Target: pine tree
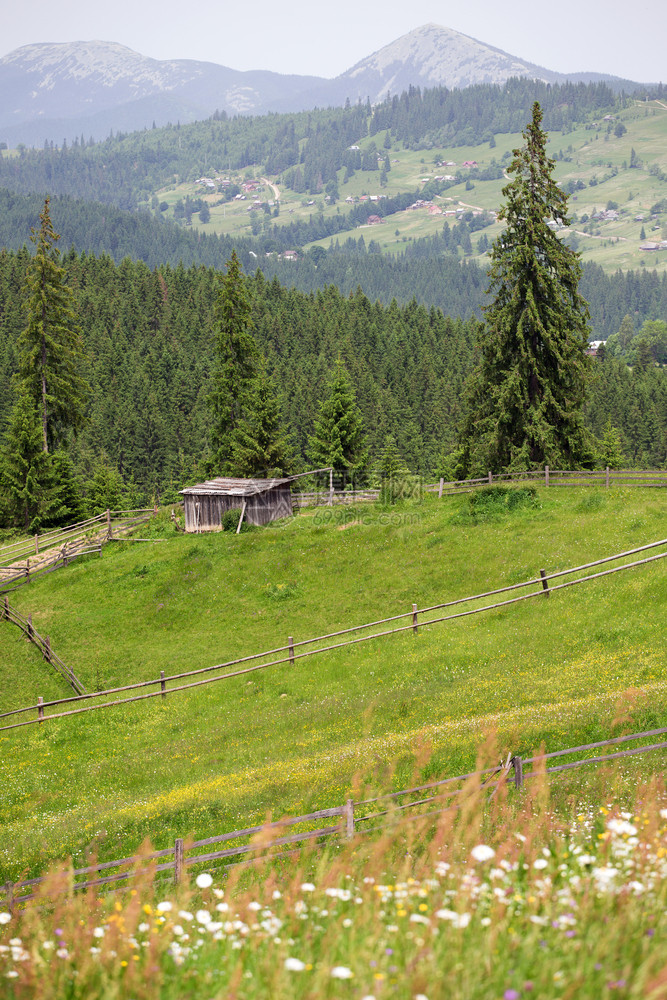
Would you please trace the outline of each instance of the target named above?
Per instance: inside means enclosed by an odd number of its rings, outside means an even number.
[[[244,477],[278,477],[286,474],[294,462],[285,432],[279,399],[274,384],[266,369],[266,364],[263,358],[260,363],[259,373],[253,382],[249,395],[245,414],[235,431],[232,447],[232,474]]]
[[[234,250],[227,264],[227,272],[220,282],[220,288],[215,308],[217,367],[213,376],[213,389],[208,398],[213,418],[211,442],[214,455],[213,464],[219,474],[229,471],[233,461],[232,457],[234,434],[241,418],[243,406],[247,399],[251,383],[256,373],[258,361],[258,352],[252,333],[252,309],[249,295],[236,252]]]
[[[65,271],[59,264],[59,253],[55,245],[59,237],[53,229],[50,217],[49,198],[45,199],[39,230],[32,230],[31,238],[37,250],[28,266],[26,276],[27,306],[27,324],[19,340],[20,351],[19,373],[21,386],[29,395],[38,409],[42,430],[42,448],[45,453],[64,442],[69,430],[78,431],[84,424],[90,387],[81,372],[86,357],[74,307],[74,295],[65,280]]]
[[[332,467],[335,471],[337,487],[343,490],[352,477],[366,466],[368,457],[361,415],[356,404],[355,393],[348,374],[340,358],[336,364],[327,384],[328,395],[326,399],[320,402],[313,435],[309,437],[308,450],[310,459],[319,467]]]
[[[22,391],[14,408],[5,437],[0,463],[0,490],[4,497],[4,506],[14,524],[27,532],[38,533],[42,523],[53,511],[53,482],[50,457],[43,449],[42,429],[40,418],[33,401],[26,391]]]
[[[623,449],[620,432],[616,427],[612,426],[611,420],[608,419],[605,427],[604,436],[600,445],[599,462],[603,468],[618,469],[623,469],[627,463]]]
[[[383,451],[378,464],[378,470],[380,478],[380,486],[379,503],[393,505],[406,496],[408,491],[408,471],[400,457],[396,444],[395,438],[391,435],[386,435]]]
[[[524,132],[525,146],[515,150],[513,162],[507,169],[513,180],[502,190],[507,201],[498,216],[507,225],[491,250],[490,286],[493,302],[484,309],[486,314],[479,341],[480,360],[467,386],[467,411],[461,431],[462,458],[461,473],[533,468],[547,464],[555,468],[573,468],[592,465],[593,455],[582,414],[587,375],[588,308],[577,287],[582,272],[578,254],[566,246],[548,223],[567,225],[567,197],[557,186],[552,175],[554,164],[546,155],[547,135],[541,130],[542,112],[537,101],[533,106],[532,120]]]

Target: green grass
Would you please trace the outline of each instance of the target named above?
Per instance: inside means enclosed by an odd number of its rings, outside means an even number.
[[[0,881],[38,872],[47,861],[73,853],[78,862],[94,841],[105,859],[130,854],[147,835],[159,848],[188,833],[203,837],[245,826],[271,813],[298,813],[343,802],[357,772],[396,765],[395,788],[412,783],[416,748],[426,740],[431,749],[428,762],[417,767],[417,777],[429,779],[470,769],[483,731],[497,729],[502,750],[527,751],[545,741],[550,750],[616,734],[615,718],[630,710],[633,730],[666,724],[664,607],[667,590],[662,562],[536,600],[348,648],[169,697],[100,711],[0,734],[0,817],[5,833],[0,850]],[[89,690],[206,666],[323,633],[475,593],[586,562],[667,536],[667,496],[659,490],[542,489],[519,505],[471,505],[468,497],[438,499],[432,495],[389,514],[371,505],[359,506],[351,515],[323,510],[242,535],[173,536],[167,519],[153,528],[169,541],[154,545],[123,543],[16,591],[11,602],[27,614]],[[0,624],[0,711],[68,691],[12,625]],[[616,706],[627,689],[637,689],[625,711]]]

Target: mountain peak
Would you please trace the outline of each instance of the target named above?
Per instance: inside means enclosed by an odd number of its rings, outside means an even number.
[[[511,76],[528,76],[547,80],[555,78],[558,74],[550,72],[454,30],[433,23],[429,23],[412,30],[358,63],[338,79],[347,78],[361,86],[358,97],[370,96],[373,102],[385,97],[387,92],[398,93],[411,85],[424,87],[443,86],[460,88],[481,83],[502,84]],[[373,92],[363,90],[363,86],[373,78]]]

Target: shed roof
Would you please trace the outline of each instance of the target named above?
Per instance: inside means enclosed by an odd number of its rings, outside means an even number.
[[[266,479],[252,479],[219,477],[209,481],[183,489],[179,492],[184,495],[214,495],[249,496],[265,492],[275,487],[291,482],[293,477]]]

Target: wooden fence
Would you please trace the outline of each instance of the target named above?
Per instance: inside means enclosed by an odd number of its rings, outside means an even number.
[[[291,666],[299,659],[395,634],[410,631],[416,634],[421,628],[503,607],[534,598],[546,598],[560,590],[665,558],[667,551],[554,585],[554,580],[659,547],[667,547],[667,538],[565,570],[548,573],[542,569],[538,578],[422,608],[413,603],[411,610],[384,619],[358,625],[320,636],[295,642],[290,635],[287,645],[210,666],[195,669],[168,676],[162,670],[159,678],[64,699],[58,699],[16,709],[0,714],[0,719],[29,712],[38,714],[34,718],[0,727],[0,732],[100,709],[169,695],[287,663]],[[437,617],[423,618],[434,612],[532,586],[538,588],[517,597]],[[139,689],[159,686],[159,690],[46,715],[44,709],[80,701],[107,697]],[[333,643],[328,641],[406,619],[408,624]],[[168,688],[166,684],[200,675],[225,670],[231,666],[239,669]],[[328,642],[312,650],[304,647]]]
[[[536,483],[549,487],[560,486],[599,485],[608,489],[615,486],[667,487],[667,470],[613,470],[609,468],[597,471],[579,470],[554,470],[546,466],[543,470],[509,473],[494,473],[490,471],[484,477],[455,481],[445,481],[443,477],[436,483],[416,482],[415,491],[437,492],[439,497],[469,492],[482,486],[507,484]],[[365,489],[340,491],[324,490],[293,494],[294,505],[296,509],[308,507],[331,506],[368,501],[378,501],[380,489]]]
[[[43,637],[37,632],[32,623],[32,615],[25,616],[10,606],[6,596],[4,602],[0,607],[0,621],[4,620],[9,621],[16,625],[22,630],[29,640],[39,648],[45,660],[56,669],[59,674],[69,683],[78,696],[86,694],[86,689],[74,673],[60,658],[52,649],[49,635]],[[37,708],[40,718],[44,718],[43,699],[39,697]]]
[[[74,559],[80,556],[93,553],[101,554],[101,547],[109,541],[119,540],[135,527],[148,521],[154,513],[154,509],[139,509],[126,511],[110,511],[70,526],[40,535],[35,535],[33,539],[25,539],[0,547],[0,593],[7,592],[28,583],[37,576],[67,565]]]
[[[222,867],[284,858],[298,852],[303,845],[315,842],[319,847],[332,837],[350,839],[356,835],[377,832],[403,817],[409,820],[430,818],[448,808],[458,808],[466,791],[465,783],[477,778],[470,794],[489,791],[493,797],[505,782],[521,789],[526,780],[544,773],[551,774],[591,764],[596,764],[667,748],[667,741],[647,743],[625,750],[580,758],[555,766],[548,766],[550,760],[634,741],[643,741],[667,734],[667,728],[659,728],[525,758],[511,754],[496,767],[447,778],[356,802],[349,797],[344,804],[306,814],[193,841],[177,838],[173,847],[111,861],[97,862],[71,871],[71,887],[61,892],[77,891],[120,883],[151,873],[168,873],[175,883],[181,882],[193,866],[221,867],[210,862],[223,862]],[[10,911],[36,897],[38,887],[45,882],[46,876],[4,884],[4,904]],[[232,845],[211,851],[205,849],[224,844]],[[542,765],[533,770],[526,770],[526,765]],[[298,828],[293,834],[283,831]]]

